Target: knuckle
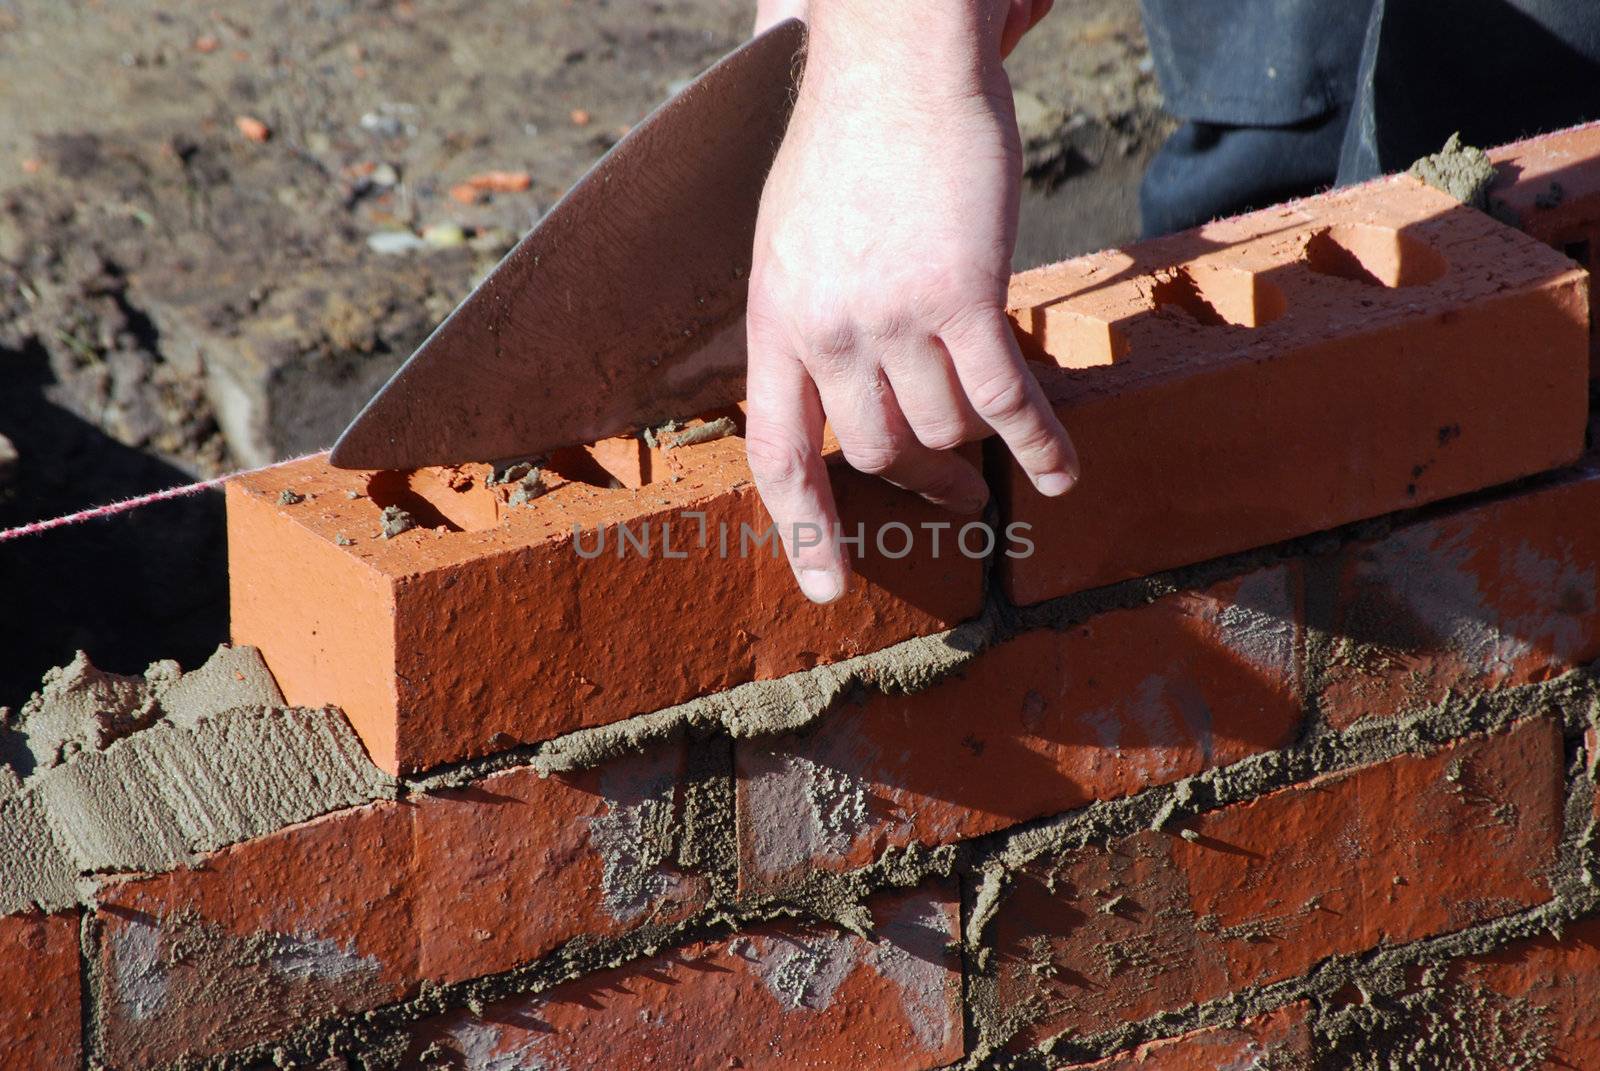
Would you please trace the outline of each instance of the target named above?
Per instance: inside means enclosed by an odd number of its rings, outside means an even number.
[[[1005,371],[991,373],[974,383],[969,391],[969,397],[975,409],[989,421],[1010,422],[1025,414],[1031,405],[1028,390],[1018,377]]]
[[[956,421],[941,420],[927,422],[913,427],[919,442],[930,449],[938,451],[946,451],[962,445],[967,439],[967,430],[963,423]]]
[[[841,445],[841,449],[846,459],[853,468],[870,475],[884,475],[894,470],[902,455],[902,451],[898,444],[891,442],[873,441],[875,442],[855,442]]]
[[[807,466],[807,450],[800,442],[787,436],[762,427],[751,427],[746,438],[746,454],[751,470],[758,480],[771,484],[791,483],[801,479]]]
[[[813,356],[824,361],[837,361],[854,350],[856,339],[856,327],[851,318],[836,309],[813,308],[799,311],[795,318],[799,335],[803,341],[805,349]]]

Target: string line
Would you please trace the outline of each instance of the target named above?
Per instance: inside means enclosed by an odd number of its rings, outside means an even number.
[[[326,451],[318,451],[252,469],[240,470],[213,478],[131,497],[52,518],[31,522],[0,531],[0,543],[121,514],[155,503],[196,495],[204,491],[222,487],[228,480],[263,472],[309,459]]]

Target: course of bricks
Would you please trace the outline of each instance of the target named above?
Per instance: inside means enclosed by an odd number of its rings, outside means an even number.
[[[1017,276],[1011,296],[1019,338],[1085,458],[1083,484],[1058,501],[1034,496],[1002,451],[984,445],[992,531],[1025,522],[1032,555],[959,552],[968,525],[840,465],[833,470],[847,528],[866,526],[854,589],[836,606],[806,604],[769,545],[737,546],[766,523],[745,466],[737,412],[691,433],[592,444],[501,482],[487,465],[399,474],[337,472],[317,458],[236,479],[228,488],[234,643],[258,648],[281,693],[290,744],[312,724],[359,736],[369,768],[152,803],[135,743],[207,729],[140,727],[105,751],[0,783],[0,816],[62,841],[52,809],[112,795],[183,818],[160,850],[71,842],[0,898],[0,1068],[853,1069],[1600,1068],[1600,452],[1589,451],[1589,237],[1600,225],[1600,128],[1579,128],[1501,149],[1488,214],[1402,175]],[[418,526],[383,537],[385,507],[406,510]],[[258,725],[262,764],[294,753]],[[265,831],[221,811],[281,814]],[[896,520],[920,539],[871,535]]]

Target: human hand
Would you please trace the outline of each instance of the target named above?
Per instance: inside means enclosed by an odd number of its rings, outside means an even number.
[[[1041,493],[1062,494],[1075,482],[1078,466],[1074,448],[1024,361],[1004,312],[1015,235],[1021,153],[1008,80],[999,62],[1001,41],[1021,7],[1031,19],[1037,4],[1002,2],[926,5],[907,0],[813,0],[807,66],[790,126],[765,188],[757,228],[748,307],[748,457],[761,495],[778,528],[800,587],[813,601],[830,602],[844,592],[849,561],[833,537],[837,515],[821,450],[825,416],[848,463],[960,513],[979,510],[989,496],[984,478],[950,448],[997,432]]]

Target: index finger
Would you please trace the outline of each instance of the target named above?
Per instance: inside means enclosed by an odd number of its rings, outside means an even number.
[[[789,563],[802,592],[815,603],[830,603],[844,594],[851,566],[834,537],[838,517],[822,449],[824,415],[816,388],[803,364],[784,351],[755,352],[753,339],[747,384],[746,451],[757,488],[783,543]]]
[[[1069,490],[1079,477],[1079,462],[1073,443],[1027,366],[1005,314],[996,308],[980,310],[948,325],[941,334],[964,390],[977,413],[1005,442],[1018,463],[1041,493],[1054,496]]]

